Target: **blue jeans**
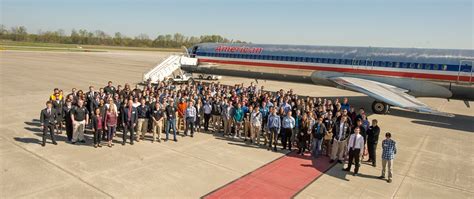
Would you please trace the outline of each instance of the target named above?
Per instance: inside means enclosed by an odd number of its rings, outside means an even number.
[[[316,158],[321,154],[321,151],[322,139],[313,138],[312,152],[312,156]]]
[[[166,140],[170,139],[169,138],[169,132],[172,127],[174,138],[175,141],[176,139],[176,119],[169,119],[168,121],[167,119],[166,135]]]

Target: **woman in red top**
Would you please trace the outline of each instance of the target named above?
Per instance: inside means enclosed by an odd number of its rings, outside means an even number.
[[[116,104],[110,104],[108,109],[105,115],[105,129],[108,130],[107,132],[108,146],[111,147],[113,146],[112,139],[116,132],[117,122],[117,115],[118,117],[117,109],[115,105]]]

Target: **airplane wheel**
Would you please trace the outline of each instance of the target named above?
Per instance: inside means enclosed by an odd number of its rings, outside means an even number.
[[[201,75],[199,75],[199,79],[203,79],[205,78]]]
[[[212,78],[213,77],[209,76],[208,75],[207,80],[212,80]]]
[[[374,101],[372,105],[372,109],[374,113],[379,114],[387,114],[389,110],[389,105],[383,102],[378,101]]]

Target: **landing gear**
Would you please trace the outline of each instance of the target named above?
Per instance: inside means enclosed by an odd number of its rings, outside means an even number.
[[[378,101],[374,101],[372,104],[372,109],[374,113],[379,114],[387,114],[390,108],[391,107],[387,104],[383,102]]]

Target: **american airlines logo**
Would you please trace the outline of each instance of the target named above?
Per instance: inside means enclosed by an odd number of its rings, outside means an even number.
[[[215,48],[215,52],[238,52],[243,53],[260,54],[263,50],[263,48],[255,47],[249,47],[241,46],[243,47],[237,46],[228,46],[220,45]]]

